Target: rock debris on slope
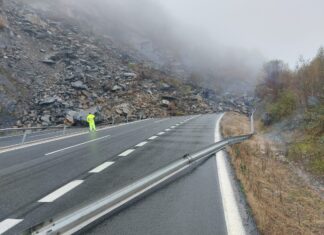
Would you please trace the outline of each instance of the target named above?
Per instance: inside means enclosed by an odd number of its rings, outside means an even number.
[[[75,22],[51,17],[40,11],[14,1],[8,1],[3,4],[0,12],[1,18],[5,19],[6,25],[0,29],[0,126],[33,126],[56,125],[65,123],[73,125],[84,122],[87,113],[92,112],[97,114],[97,121],[111,121],[120,122],[127,118],[131,120],[140,118],[215,112],[231,110],[248,113],[252,101],[250,97],[219,96],[213,91],[193,86],[155,69],[138,58],[127,55],[104,38],[88,32]]]

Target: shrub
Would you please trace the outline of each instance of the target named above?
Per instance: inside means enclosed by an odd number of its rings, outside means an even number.
[[[294,94],[290,91],[283,91],[285,92],[281,92],[276,102],[275,102],[267,107],[267,111],[270,115],[272,120],[275,122],[281,120],[282,118],[287,116],[291,114],[295,110],[296,106],[296,98]]]

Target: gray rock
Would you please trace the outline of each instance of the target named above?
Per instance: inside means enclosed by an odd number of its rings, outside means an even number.
[[[267,113],[262,114],[261,120],[263,124],[267,126],[271,124],[272,120],[270,114],[266,112]]]
[[[48,124],[51,124],[51,116],[47,114],[45,116],[44,114],[41,118],[41,121]]]
[[[51,65],[55,64],[57,63],[53,60],[49,59],[43,59],[45,60],[41,60],[41,62],[46,64]]]
[[[57,97],[47,97],[39,101],[39,105],[48,105],[52,104],[57,101]]]
[[[118,91],[122,90],[122,87],[118,85],[114,85],[111,90],[115,92]]]
[[[75,81],[77,82],[73,82],[72,81],[71,86],[74,88],[83,90],[81,89],[88,89],[87,85],[86,85],[81,81]]]
[[[137,75],[134,73],[125,73],[122,75],[126,78],[132,78],[133,79],[137,78]]]
[[[307,102],[308,106],[314,106],[312,107],[317,106],[321,103],[320,102],[319,99],[317,97],[313,96],[308,96],[307,98]]]
[[[164,99],[161,101],[161,105],[164,107],[168,107],[170,105],[170,101]]]

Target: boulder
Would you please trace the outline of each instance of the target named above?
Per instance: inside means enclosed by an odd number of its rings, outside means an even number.
[[[42,116],[41,116],[40,120],[44,123],[47,123],[48,125],[51,124],[51,116],[47,114],[46,114]]]
[[[111,90],[112,91],[114,92],[119,91],[123,89],[122,87],[118,85],[114,85]]]
[[[313,96],[308,96],[307,98],[307,102],[308,106],[310,106],[314,107],[319,105],[320,103],[319,99],[317,97]]]
[[[266,126],[270,125],[272,121],[272,119],[269,113],[265,112],[267,113],[262,114],[261,119],[262,123]]]
[[[72,82],[71,85],[72,87],[78,89],[83,90],[84,89],[88,89],[87,85],[86,85],[81,81],[75,81],[77,82]]]
[[[168,107],[170,105],[170,101],[163,99],[161,102],[161,106],[166,107]]]
[[[47,97],[43,99],[38,102],[39,105],[48,105],[52,104],[57,101],[57,97]]]
[[[122,75],[126,78],[134,79],[138,77],[137,76],[135,73],[125,73]]]

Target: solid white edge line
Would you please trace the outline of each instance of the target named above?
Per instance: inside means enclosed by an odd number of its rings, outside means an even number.
[[[10,219],[6,219],[0,222],[0,234],[3,234],[4,233],[19,223],[23,221],[22,219],[14,219],[8,218]]]
[[[230,176],[226,166],[225,157],[224,151],[221,151],[216,154],[217,169],[222,200],[226,224],[228,235],[246,235],[245,231],[234,194],[234,193],[230,179]],[[221,140],[220,127],[219,129],[220,124],[220,120],[221,120],[224,114],[222,114],[219,118],[216,123],[215,134],[215,142],[219,141]]]
[[[107,161],[88,172],[91,173],[98,173],[102,171],[107,168],[113,164],[115,163],[113,162],[111,162]]]
[[[48,195],[37,201],[40,202],[47,203],[52,202],[59,198],[70,191],[84,182],[84,180],[74,180],[67,184],[54,191]]]
[[[153,140],[159,137],[157,136],[153,136],[147,139],[152,140]]]
[[[141,147],[148,143],[147,141],[144,141],[140,143],[136,145],[134,146],[136,147]]]
[[[86,144],[97,141],[98,140],[100,140],[111,136],[109,135],[104,136],[99,138],[96,138],[96,139],[84,142],[74,145],[64,148],[48,153],[44,154],[47,156],[50,155],[66,150],[76,147]]]
[[[50,138],[44,139],[40,141],[32,141],[27,143],[23,145],[19,144],[16,144],[4,147],[0,147],[0,154],[7,152],[13,151],[29,147],[37,146],[38,145],[47,143],[57,141],[74,137],[78,136],[83,135],[89,134],[89,131],[84,131],[82,132],[73,134],[59,137],[57,138]],[[119,124],[112,126],[108,126],[101,128],[97,129],[97,132],[118,127],[120,127],[126,125],[134,124],[135,123],[147,121],[153,119],[151,118],[147,119],[145,119],[132,122]]]
[[[118,155],[119,156],[124,157],[128,155],[134,151],[136,150],[134,149],[129,149],[125,151]]]

